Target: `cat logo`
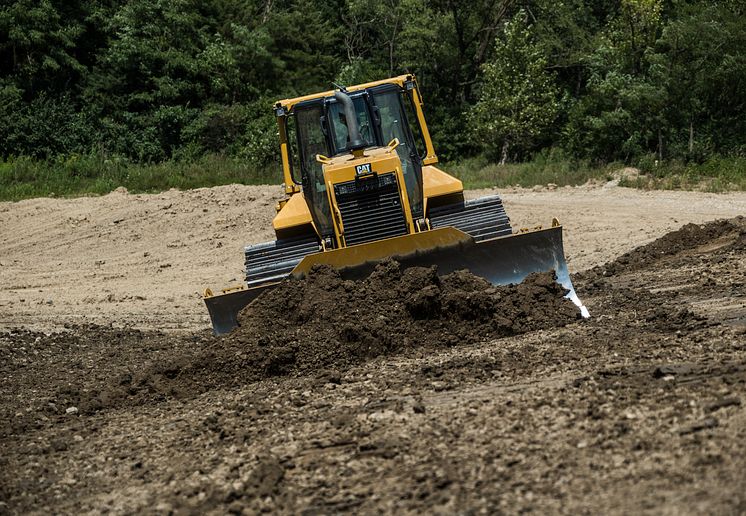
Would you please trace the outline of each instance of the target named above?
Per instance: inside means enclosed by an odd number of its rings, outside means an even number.
[[[364,164],[356,165],[355,169],[356,171],[356,175],[362,175],[371,174],[372,170],[371,163],[368,163]]]

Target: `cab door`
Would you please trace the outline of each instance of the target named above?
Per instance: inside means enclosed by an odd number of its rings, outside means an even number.
[[[327,140],[323,128],[323,102],[315,102],[309,104],[296,106],[294,112],[298,144],[301,173],[301,182],[304,198],[309,207],[314,224],[321,238],[329,237],[334,235],[333,223],[327,194],[322,165],[316,159],[317,154],[327,155],[329,153]]]
[[[386,85],[369,90],[375,107],[374,111],[381,135],[382,144],[385,145],[396,137],[400,143],[396,150],[401,161],[405,184],[413,219],[423,218],[423,195],[422,162],[414,143],[414,139],[402,103],[402,92],[396,85]]]

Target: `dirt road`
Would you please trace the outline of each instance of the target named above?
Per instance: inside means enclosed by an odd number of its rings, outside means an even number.
[[[439,283],[426,273],[400,274],[389,267],[362,288],[385,309],[347,323],[331,301],[355,295],[357,287],[333,279],[287,286],[295,305],[290,327],[278,316],[289,307],[282,296],[266,300],[245,330],[219,340],[211,337],[193,286],[198,280],[210,285],[240,278],[241,254],[235,243],[265,240],[274,197],[272,188],[227,187],[138,197],[118,192],[102,198],[28,201],[1,205],[0,351],[0,513],[52,512],[189,513],[471,512],[736,514],[746,510],[746,230],[746,199],[744,194],[717,195],[594,188],[502,192],[515,225],[562,220],[576,289],[593,316],[581,321],[560,305],[541,277],[515,291],[486,290],[459,277]],[[153,331],[162,319],[180,331]],[[690,224],[724,217],[732,219],[702,226]],[[105,326],[75,325],[88,320]]]
[[[279,187],[232,186],[182,192],[174,191],[153,195],[130,195],[119,191],[102,197],[67,199],[36,199],[13,203],[0,203],[0,328],[21,324],[47,330],[64,324],[88,322],[154,328],[195,330],[210,325],[200,295],[205,287],[220,288],[243,281],[243,245],[272,239],[271,222],[276,201],[281,197]],[[646,192],[623,188],[581,187],[539,191],[521,189],[500,191],[514,226],[548,225],[555,216],[565,225],[566,253],[571,273],[602,263],[689,222],[702,222],[746,213],[746,193],[708,194],[689,192]],[[487,191],[474,191],[469,196],[483,195]]]

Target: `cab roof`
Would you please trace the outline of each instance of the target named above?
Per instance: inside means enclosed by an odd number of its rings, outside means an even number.
[[[362,90],[385,84],[393,84],[403,88],[406,83],[414,81],[416,77],[412,74],[407,74],[387,79],[346,87],[347,92],[353,92]],[[328,90],[328,91],[287,99],[280,100],[275,103],[276,110],[281,110],[287,113],[293,109],[295,105],[306,101],[333,96],[335,90]]]

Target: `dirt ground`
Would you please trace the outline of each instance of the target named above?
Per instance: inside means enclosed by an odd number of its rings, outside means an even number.
[[[242,330],[219,340],[210,334],[198,294],[199,287],[241,280],[241,244],[268,239],[276,188],[234,186],[136,197],[120,191],[103,197],[66,200],[46,199],[0,204],[0,441],[0,512],[226,513],[286,512],[571,513],[737,514],[746,512],[746,222],[746,194],[651,192],[599,187],[501,191],[514,226],[547,223],[556,215],[565,225],[566,252],[577,292],[593,316],[583,321],[542,276],[507,290],[493,289],[465,277],[437,280],[426,270],[399,274],[391,264],[361,286],[350,285],[322,269],[305,283],[291,284],[248,314]],[[340,306],[364,306],[354,295],[360,289],[384,309],[346,323]]]

